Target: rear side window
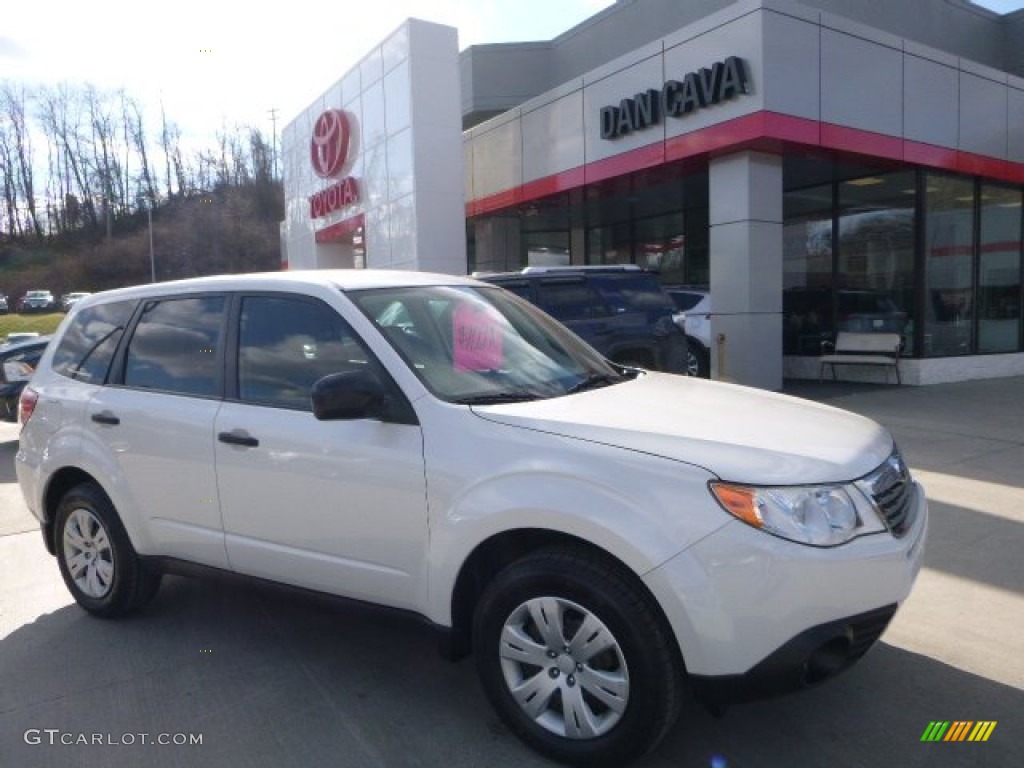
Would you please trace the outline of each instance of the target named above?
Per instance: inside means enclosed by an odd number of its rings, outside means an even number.
[[[673,305],[657,280],[652,274],[639,274],[611,275],[594,275],[591,282],[615,314],[640,311],[645,312],[664,310],[673,311]]]
[[[126,355],[124,381],[125,386],[189,395],[216,396],[220,395],[219,376],[221,353],[221,340],[225,299],[222,295],[191,298],[179,298],[148,302],[129,342]]]
[[[77,380],[101,385],[105,380],[115,351],[136,306],[136,301],[122,301],[98,305],[79,312],[61,339],[54,355],[52,364],[53,370],[62,375]]]
[[[355,370],[369,365],[369,357],[345,321],[330,307],[313,301],[283,297],[256,296],[243,298],[240,321],[238,371],[239,398],[246,402],[298,410],[312,411],[310,395],[313,383],[330,374]]]
[[[569,281],[540,281],[538,285],[539,303],[544,310],[557,319],[564,322],[605,317],[608,313],[603,301],[588,285],[583,279]]]

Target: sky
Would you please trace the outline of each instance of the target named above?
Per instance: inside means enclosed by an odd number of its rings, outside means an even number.
[[[971,0],[976,4],[1000,13],[1009,13],[1021,9],[1024,5],[1024,0]]]
[[[234,0],[176,0],[154,3],[137,0],[47,0],[43,3],[0,0],[0,80],[27,84],[90,83],[104,90],[121,90],[143,102],[150,123],[158,121],[161,102],[169,119],[180,124],[186,143],[212,144],[217,130],[242,125],[258,126],[269,136],[272,129],[270,109],[277,110],[277,132],[409,17],[451,25],[459,30],[459,50],[473,44],[551,39],[607,6],[614,0],[373,0],[369,2],[310,0],[281,0],[269,3]]]
[[[363,4],[350,0],[278,0],[269,4],[247,0],[175,0],[153,3],[137,0],[47,0],[43,4],[14,0],[0,0],[0,79],[24,84],[89,83],[106,90],[121,89],[142,101],[150,124],[157,124],[161,102],[169,118],[182,126],[185,144],[211,145],[218,130],[248,124],[272,132],[270,110],[276,110],[277,132],[409,16],[450,25],[459,29],[459,50],[473,44],[551,39],[615,1],[611,0],[371,0]],[[1024,7],[1024,0],[974,0],[1001,13]]]

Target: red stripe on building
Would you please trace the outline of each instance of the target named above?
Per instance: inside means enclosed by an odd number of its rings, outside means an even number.
[[[689,158],[706,157],[750,149],[775,153],[793,149],[814,148],[897,161],[1024,185],[1024,163],[1009,161],[848,127],[766,111],[762,111],[632,150],[570,170],[532,181],[518,187],[466,202],[467,217],[498,210],[580,186],[643,170],[663,164]]]

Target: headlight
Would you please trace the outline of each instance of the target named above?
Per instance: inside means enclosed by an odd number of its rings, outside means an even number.
[[[757,487],[718,482],[712,482],[710,488],[718,503],[728,512],[745,523],[769,533],[795,542],[818,546],[835,546],[862,535],[885,531],[884,525],[871,505],[855,487],[842,485],[781,487]]]

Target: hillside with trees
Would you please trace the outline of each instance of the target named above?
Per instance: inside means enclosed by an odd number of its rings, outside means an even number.
[[[150,281],[152,263],[158,281],[208,274],[271,270],[280,268],[279,223],[283,217],[283,194],[277,175],[274,144],[257,128],[243,127],[220,131],[209,146],[184,147],[180,128],[163,113],[151,124],[137,100],[122,92],[102,92],[89,85],[30,89],[4,81],[0,85],[0,291],[13,299],[32,288],[46,288],[58,294],[74,291],[93,291]]]

